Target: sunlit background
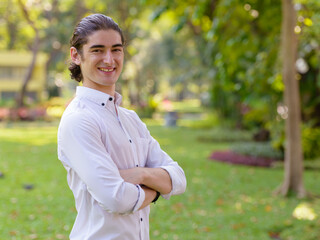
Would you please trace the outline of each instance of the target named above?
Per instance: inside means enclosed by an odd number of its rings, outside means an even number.
[[[288,116],[288,108],[283,99],[285,85],[282,76],[281,44],[282,6],[280,0],[118,0],[0,0],[0,239],[68,239],[76,213],[72,194],[66,183],[66,173],[56,155],[56,134],[59,120],[65,108],[73,97],[78,83],[71,79],[68,71],[69,57],[69,41],[74,27],[81,18],[92,13],[102,13],[113,18],[123,30],[126,40],[124,68],[116,89],[123,95],[123,106],[136,111],[162,146],[185,170],[188,182],[187,192],[168,201],[162,199],[152,208],[150,218],[150,239],[170,239],[254,240],[258,239],[309,240],[320,239],[320,187],[320,63],[320,2],[316,0],[294,0],[294,9],[297,16],[294,31],[298,39],[298,51],[295,63],[297,82],[299,80],[302,123],[301,131],[304,162],[304,185],[310,196],[299,200],[293,192],[287,198],[272,194],[283,180],[284,156],[286,142],[284,125]]]

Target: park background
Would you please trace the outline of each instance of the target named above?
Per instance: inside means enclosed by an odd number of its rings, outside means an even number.
[[[102,13],[112,17],[123,30],[127,41],[125,66],[117,89],[124,96],[123,106],[137,111],[166,152],[184,168],[188,183],[186,193],[166,201],[162,199],[152,206],[150,218],[150,239],[207,239],[214,240],[249,239],[320,240],[320,202],[319,198],[320,140],[320,76],[319,72],[320,4],[319,0],[183,0],[130,0],[124,1],[78,0],[0,0],[0,201],[0,239],[68,239],[76,213],[72,194],[67,185],[66,173],[56,156],[56,134],[60,116],[74,94],[77,83],[70,79],[68,71],[69,38],[76,23],[83,17],[91,13]],[[297,137],[284,130],[292,118],[296,120]],[[290,110],[294,108],[299,113],[291,117]],[[288,92],[293,85],[300,88]]]

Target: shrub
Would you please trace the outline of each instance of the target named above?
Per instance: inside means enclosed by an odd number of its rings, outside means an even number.
[[[237,143],[231,146],[231,150],[236,153],[251,156],[267,158],[274,159],[283,159],[283,153],[280,151],[273,148],[270,142],[244,142],[242,143]]]
[[[313,159],[319,157],[320,157],[320,128],[317,128],[303,127],[302,136],[302,144],[304,156],[307,159]]]
[[[204,142],[234,142],[247,141],[251,141],[252,137],[252,133],[249,131],[221,128],[215,128],[208,131],[204,134],[198,137],[198,140]]]
[[[307,160],[311,160],[320,157],[320,128],[310,127],[312,126],[303,125],[302,128],[302,145],[304,158]],[[278,150],[284,152],[285,142],[285,130],[284,121],[280,121],[282,122],[278,122],[268,123],[271,124],[269,128],[271,132],[272,144],[273,147]]]
[[[263,127],[266,122],[270,119],[270,107],[268,102],[262,101],[257,101],[253,103],[250,104],[253,106],[242,106],[242,112],[243,116],[242,123],[244,128],[250,129],[258,127],[259,128]]]
[[[187,121],[184,121],[183,125],[187,127],[188,127],[196,129],[210,129],[218,125],[219,123],[219,121],[217,115],[213,113],[208,113],[210,114],[206,114],[205,118],[203,119]]]

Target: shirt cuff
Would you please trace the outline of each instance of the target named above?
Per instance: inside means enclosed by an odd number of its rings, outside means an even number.
[[[170,193],[166,194],[161,194],[161,196],[167,200],[169,200],[171,196],[172,196],[174,192],[175,184],[174,185],[172,174],[174,174],[173,170],[172,172],[169,166],[162,166],[159,168],[161,168],[167,171],[171,179],[172,187],[172,189]]]
[[[172,187],[171,193],[160,195],[164,198],[168,200],[169,200],[172,195],[176,195],[180,194],[184,192],[186,187],[186,183],[185,176],[183,171],[179,166],[178,168],[173,166],[163,166],[159,167],[167,171],[171,179]]]
[[[136,186],[138,189],[138,198],[136,203],[133,209],[133,212],[135,212],[139,210],[139,209],[142,205],[145,199],[145,193],[143,189],[142,189],[140,185],[136,185]]]

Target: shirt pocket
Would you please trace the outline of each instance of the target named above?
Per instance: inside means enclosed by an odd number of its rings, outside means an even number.
[[[139,166],[141,167],[145,167],[148,158],[149,144],[149,140],[145,138],[137,138],[135,139],[136,145],[136,149],[138,160]]]

